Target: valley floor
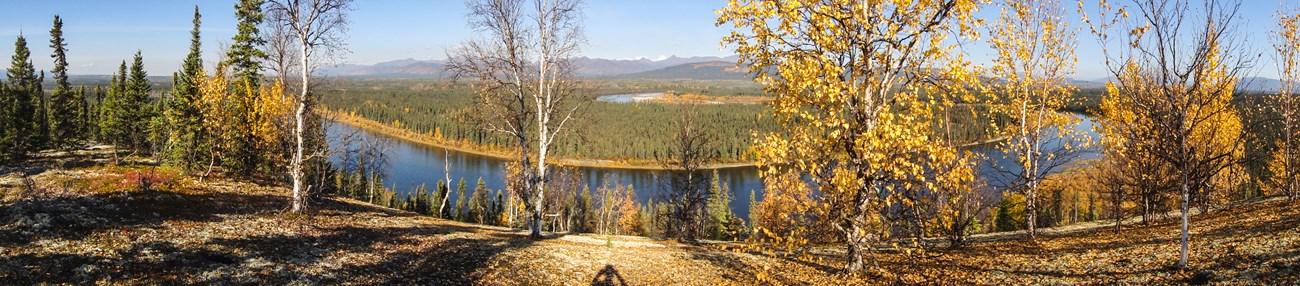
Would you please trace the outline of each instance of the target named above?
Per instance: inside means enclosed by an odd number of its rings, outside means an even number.
[[[990,284],[1067,283],[1173,284],[1204,278],[1215,284],[1292,284],[1300,281],[1300,204],[1275,200],[1194,216],[1191,270],[1181,271],[1169,268],[1177,259],[1176,222],[1129,227],[1118,233],[1107,227],[1048,234],[1037,241],[985,238],[962,250],[934,250],[918,257],[887,250],[874,254],[877,266],[858,275],[839,274],[841,248],[827,246],[797,257],[745,250],[742,243],[716,243],[694,246],[647,238],[582,234],[553,234],[542,240],[529,240],[524,232],[441,220],[346,199],[315,199],[308,215],[287,215],[287,189],[213,178],[200,182],[196,177],[141,166],[113,167],[66,163],[57,168],[33,168],[28,181],[7,169],[0,182],[0,285],[56,284],[280,284],[619,285],[814,284]],[[128,190],[139,175],[161,179],[150,191]]]

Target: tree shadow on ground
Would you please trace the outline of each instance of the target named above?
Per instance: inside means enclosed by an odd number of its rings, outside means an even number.
[[[193,283],[206,284],[333,284],[351,282],[366,284],[468,285],[476,281],[475,275],[497,254],[513,249],[527,247],[537,241],[527,237],[526,233],[505,232],[458,224],[420,224],[402,227],[346,226],[310,230],[302,234],[284,234],[213,239],[200,243],[176,243],[164,241],[132,241],[130,245],[107,253],[86,252],[74,254],[0,255],[0,285],[28,285],[44,283],[86,284],[95,282],[157,284]],[[181,205],[205,211],[201,214],[160,216],[130,214],[137,211],[122,211],[119,217],[109,217],[96,211],[116,211],[127,207],[108,208],[86,212],[112,222],[102,226],[80,225],[81,231],[27,236],[28,240],[54,237],[72,240],[88,239],[85,235],[96,230],[160,224],[163,220],[182,219],[203,222],[215,222],[218,214],[242,213],[240,208],[228,209]],[[325,203],[315,212],[346,216],[348,211],[339,210],[345,203]],[[284,199],[280,195],[269,197],[220,197],[233,200]],[[219,198],[199,196],[191,199],[195,202]],[[348,209],[370,209],[364,206],[349,206]],[[351,259],[367,257],[378,260],[371,261]],[[72,203],[73,208],[91,205]],[[200,227],[203,232],[210,228]]]
[[[344,267],[340,271],[354,277],[369,277],[372,281],[364,281],[368,284],[441,285],[468,285],[474,283],[481,274],[478,270],[487,268],[487,263],[498,254],[514,249],[525,248],[537,242],[523,234],[499,232],[489,232],[489,235],[474,237],[457,237],[438,241],[433,245],[419,249],[404,249],[384,255],[385,259],[375,262]]]
[[[138,283],[151,284],[171,284],[180,283],[174,278],[189,275],[197,276],[212,270],[230,266],[241,262],[242,258],[232,254],[203,248],[191,248],[169,242],[154,241],[156,242],[137,243],[111,254],[107,253],[96,255],[77,254],[21,255],[0,257],[0,278],[0,284],[11,285],[32,285],[52,283],[85,284],[96,281],[105,282],[134,280]]]
[[[105,193],[88,196],[68,197],[58,196],[25,198],[0,206],[0,230],[0,246],[7,247],[23,246],[40,239],[57,239],[78,240],[89,234],[103,230],[120,229],[125,230],[154,227],[168,220],[178,220],[200,222],[213,222],[223,220],[222,216],[272,213],[267,206],[283,201],[280,196],[261,194],[242,194],[222,192],[195,194],[165,191],[138,191]]]
[[[157,165],[157,163],[149,160],[131,159],[118,157],[127,154],[114,155],[112,151],[107,151],[100,149],[93,150],[87,149],[68,152],[58,152],[46,151],[21,161],[0,165],[0,175],[6,175],[12,173],[39,174],[52,169],[70,169],[104,165],[116,161],[123,164]]]

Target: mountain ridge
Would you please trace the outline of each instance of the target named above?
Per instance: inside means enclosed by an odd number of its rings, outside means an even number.
[[[582,77],[612,77],[645,72],[686,64],[709,62],[736,62],[738,56],[704,56],[682,57],[676,55],[657,60],[647,58],[627,59],[608,59],[585,57],[578,57],[573,60],[579,67],[577,74]],[[422,60],[411,58],[406,58],[370,64],[346,64],[322,69],[322,73],[328,76],[353,77],[399,77],[422,78],[439,78],[451,76],[442,70],[447,63],[447,60]]]

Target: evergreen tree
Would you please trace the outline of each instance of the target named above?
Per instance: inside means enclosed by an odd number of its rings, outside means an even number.
[[[454,216],[456,220],[461,221],[466,221],[466,206],[467,202],[465,194],[466,186],[464,178],[461,178],[457,186],[457,193],[456,208]]]
[[[129,140],[129,147],[136,152],[149,151],[149,136],[156,131],[149,127],[155,113],[155,109],[150,103],[149,93],[151,89],[151,85],[143,68],[142,52],[138,50],[134,57],[130,70],[129,78],[123,83],[124,101],[126,106],[125,110],[129,112],[123,118],[127,125]]]
[[[236,97],[227,106],[234,120],[231,125],[240,127],[228,129],[226,139],[231,149],[224,161],[228,168],[243,176],[251,176],[259,167],[263,155],[250,129],[246,127],[254,124],[255,97],[260,89],[261,71],[260,61],[266,57],[266,53],[258,48],[263,42],[257,28],[263,20],[264,16],[261,10],[263,0],[241,0],[235,7],[235,14],[238,21],[236,35],[232,38],[233,42],[227,51],[226,58],[223,64],[232,70],[231,93]]]
[[[28,153],[40,147],[36,144],[40,138],[38,134],[38,108],[42,97],[39,93],[40,83],[30,58],[30,54],[25,37],[19,35],[15,43],[15,52],[12,58],[11,65],[7,71],[8,83],[5,99],[8,109],[6,121],[4,146],[0,146],[0,150],[5,150],[5,157],[10,160],[22,160]]]
[[[238,86],[247,81],[249,89],[255,90],[260,87],[261,73],[260,61],[267,57],[266,53],[258,48],[265,40],[261,38],[258,28],[264,17],[261,8],[264,2],[263,0],[241,0],[235,6],[235,14],[238,21],[237,32],[227,53],[224,64],[232,69],[235,80],[236,89],[243,88]]]
[[[590,232],[592,228],[593,209],[592,198],[590,188],[588,185],[584,185],[579,198],[579,214],[577,217],[578,222],[575,231],[580,232]]]
[[[443,181],[439,180],[436,185],[434,192],[434,197],[430,208],[435,208],[434,215],[435,217],[444,218],[449,218],[447,209],[441,203],[446,196],[448,195],[447,191],[447,187]]]
[[[714,239],[720,239],[729,238],[734,235],[735,230],[731,224],[734,216],[729,207],[732,197],[729,191],[725,185],[720,184],[717,170],[714,170],[709,191],[709,197],[706,204],[708,221],[707,219],[706,231],[709,236]]]
[[[51,115],[49,119],[50,142],[51,147],[62,149],[70,148],[80,141],[80,121],[82,109],[78,105],[77,95],[73,91],[68,81],[66,51],[66,44],[62,36],[62,19],[55,14],[51,34],[50,46],[53,50],[51,57],[54,58],[54,65],[51,71],[55,81],[55,87],[50,96],[49,108]]]
[[[490,218],[490,224],[495,225],[499,225],[501,221],[501,216],[504,211],[504,205],[506,202],[504,199],[504,194],[503,190],[497,190],[496,196]]]
[[[126,72],[126,65],[124,60],[119,67],[119,71],[112,75],[109,86],[106,90],[102,89],[97,91],[99,112],[99,137],[105,143],[120,147],[124,142],[126,135],[126,129],[123,119],[122,113],[127,112],[124,110],[125,105],[122,99],[123,87],[123,77]]]
[[[995,222],[995,228],[999,231],[1010,231],[1014,230],[1018,227],[1018,223],[1014,221],[1011,215],[1009,203],[1008,204],[1005,200],[997,206],[997,210]]]
[[[13,106],[11,103],[11,96],[6,83],[0,80],[0,163],[4,163],[9,155],[9,151],[16,139],[16,134],[10,132],[10,127],[14,122],[10,115]]]
[[[76,137],[78,140],[83,142],[92,138],[89,134],[93,134],[92,121],[92,116],[90,113],[89,103],[85,86],[84,85],[79,87],[74,100],[77,109],[76,130]]]
[[[45,72],[41,71],[33,87],[34,91],[33,94],[36,100],[36,125],[37,125],[34,143],[32,151],[39,151],[47,148],[50,144],[50,132],[49,107],[48,101],[45,95],[43,84],[45,77]]]
[[[90,137],[98,143],[102,143],[105,139],[101,135],[101,114],[103,102],[106,97],[106,92],[102,85],[96,85],[92,93],[94,96],[94,101],[90,101],[90,94],[83,95],[83,100],[86,106],[87,132]]]
[[[208,138],[204,129],[201,97],[199,92],[198,81],[203,69],[200,31],[201,15],[196,4],[194,15],[190,49],[180,71],[176,72],[173,77],[173,87],[170,98],[167,115],[172,126],[172,133],[169,139],[174,151],[170,155],[170,159],[187,169],[193,168],[202,160],[198,157],[203,154],[198,150],[207,150],[203,146]]]
[[[486,210],[485,205],[487,201],[487,191],[486,186],[482,178],[480,177],[468,203],[468,219],[476,223],[482,224],[486,214]]]

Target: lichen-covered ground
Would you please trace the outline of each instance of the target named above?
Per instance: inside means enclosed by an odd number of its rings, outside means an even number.
[[[345,284],[629,285],[804,284],[1170,284],[1205,279],[1214,284],[1294,284],[1300,281],[1300,204],[1275,200],[1194,216],[1192,269],[1181,271],[1169,267],[1177,260],[1176,222],[1125,228],[1120,234],[1106,227],[1051,234],[1038,240],[976,238],[976,243],[962,250],[936,250],[917,257],[887,250],[875,253],[871,269],[855,275],[840,274],[840,249],[828,246],[799,256],[770,255],[740,244],[716,243],[698,247],[649,238],[556,233],[543,240],[530,240],[523,232],[434,219],[345,199],[317,199],[308,215],[286,215],[287,189],[212,178],[200,182],[196,177],[147,166],[105,167],[94,164],[63,164],[56,167],[9,169],[0,178],[0,285],[67,284]],[[141,175],[161,181],[146,192],[137,190]],[[34,173],[24,180],[15,171]]]

